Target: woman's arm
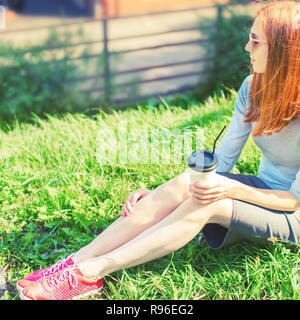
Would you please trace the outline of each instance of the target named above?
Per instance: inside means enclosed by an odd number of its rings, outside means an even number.
[[[252,124],[244,122],[244,116],[249,104],[249,100],[248,96],[251,84],[251,78],[249,75],[243,82],[238,92],[237,97],[235,101],[235,107],[234,111],[229,127],[220,143],[215,152],[219,162],[217,172],[230,172],[239,158],[243,148],[250,134],[252,129]]]
[[[276,210],[285,211],[291,211],[300,210],[300,203],[294,196],[290,191],[275,190],[269,189],[262,189],[251,187],[242,183],[235,181],[236,185],[235,189],[232,195],[232,198],[252,203],[268,208]]]
[[[291,211],[300,210],[300,201],[297,200],[290,191],[275,190],[269,189],[261,189],[248,186],[235,180],[224,177],[222,177],[223,179],[215,185],[206,185],[194,183],[189,190],[192,194],[192,196],[199,204],[205,204],[226,198],[230,198],[244,201],[258,205],[267,208],[282,211]]]

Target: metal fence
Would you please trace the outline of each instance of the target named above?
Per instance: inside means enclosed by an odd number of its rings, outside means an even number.
[[[106,63],[104,73],[100,76],[104,76],[104,85],[100,87],[89,89],[85,92],[91,92],[97,90],[99,90],[103,92],[106,99],[111,100],[112,92],[114,88],[111,84],[111,79],[116,76],[128,74],[135,74],[144,71],[156,69],[163,69],[172,67],[185,66],[197,63],[206,63],[212,61],[214,57],[204,58],[184,59],[179,61],[175,61],[168,63],[153,64],[149,66],[124,70],[120,72],[112,72],[110,68],[110,58],[115,55],[122,54],[135,53],[139,51],[143,51],[148,50],[152,51],[167,48],[183,47],[193,45],[199,45],[211,40],[200,35],[199,26],[186,27],[151,33],[142,34],[138,36],[130,36],[119,38],[115,38],[109,39],[108,34],[109,23],[111,19],[102,19],[103,26],[104,54]],[[152,37],[177,33],[187,33],[192,31],[199,31],[199,38],[191,40],[171,42],[158,45],[142,47],[128,50],[124,50],[117,52],[109,52],[109,43],[120,40],[135,39],[139,38]],[[149,98],[163,96],[167,96],[185,92],[196,88],[200,80],[196,84],[188,85],[181,85],[174,89],[166,91],[163,90],[145,95],[137,95],[126,98],[112,100],[116,103],[123,103],[127,101],[137,101]],[[140,80],[139,85],[157,82],[161,83],[175,79],[185,79],[196,76],[200,78],[203,72],[203,71],[195,70],[197,71],[185,72],[181,72],[173,75],[153,77]],[[216,18],[220,19],[222,12],[222,6],[219,5],[215,6],[204,6],[182,10],[165,11],[153,13],[148,15],[156,15],[180,13],[191,11],[210,9],[216,10]],[[129,81],[117,85],[117,88],[130,86],[133,82]],[[133,19],[137,17],[136,15],[129,17]]]
[[[179,28],[153,33],[148,33],[137,36],[129,36],[120,38],[110,39],[107,34],[110,19],[102,19],[103,26],[104,54],[106,63],[105,66],[105,71],[103,75],[104,79],[104,86],[92,89],[90,91],[99,90],[103,90],[106,98],[110,99],[113,88],[111,85],[111,79],[122,74],[135,74],[147,70],[160,69],[206,62],[213,59],[211,58],[200,58],[176,61],[169,63],[151,64],[153,65],[137,68],[124,70],[121,72],[112,73],[110,69],[110,57],[117,54],[122,54],[135,53],[139,51],[152,50],[150,51],[166,48],[194,45],[199,45],[204,42],[209,41],[209,39],[201,37],[199,32],[199,38],[195,40],[178,41],[174,42],[137,48],[129,50],[124,50],[117,52],[111,52],[108,50],[110,42],[121,40],[142,38],[173,34],[176,33],[186,33],[191,31],[200,31],[198,26]],[[114,102],[118,103],[122,103],[126,101],[133,101],[142,100],[153,97],[162,96],[166,96],[184,92],[195,88],[195,85],[184,85],[168,91],[161,91],[145,95],[139,95],[121,99],[115,99]],[[197,71],[179,73],[172,75],[155,77],[144,79],[139,81],[139,85],[149,83],[169,81],[173,79],[180,79],[195,76],[201,76],[201,72]],[[152,15],[166,14],[167,13],[171,14],[180,12],[211,8],[213,6],[205,6],[191,9],[171,11],[166,11],[158,13],[153,13]],[[118,88],[130,86],[133,83],[129,82],[118,84]],[[222,7],[218,6],[217,9],[219,15]],[[132,16],[133,20],[136,16]]]
[[[109,101],[119,104],[128,101],[135,101],[142,100],[153,97],[173,95],[177,93],[182,93],[195,88],[200,81],[202,75],[202,71],[196,70],[168,75],[157,76],[139,80],[137,84],[139,85],[155,83],[161,83],[161,87],[164,87],[164,83],[176,79],[188,79],[195,76],[200,80],[196,83],[192,84],[183,84],[171,90],[166,91],[162,90],[148,94],[134,95],[134,94],[124,98],[114,98],[114,92],[132,85],[132,81],[125,81],[114,85],[112,80],[119,76],[130,75],[134,76],[144,71],[155,70],[163,70],[166,68],[172,68],[180,66],[186,66],[198,63],[208,63],[213,60],[213,56],[206,58],[200,57],[189,59],[182,59],[175,61],[164,63],[159,63],[126,69],[119,71],[114,71],[111,66],[111,61],[113,57],[124,54],[128,55],[143,51],[155,52],[161,49],[184,47],[194,45],[200,45],[210,40],[204,37],[199,33],[199,38],[195,39],[186,39],[182,41],[171,42],[154,45],[145,46],[137,48],[115,51],[110,49],[110,45],[116,41],[123,41],[165,35],[178,34],[182,34],[194,31],[199,31],[199,27],[196,25],[149,33],[110,38],[109,35],[109,28],[112,21],[123,19],[135,19],[142,16],[150,16],[188,12],[210,9],[216,10],[216,19],[220,19],[222,15],[222,6],[218,5],[214,6],[209,5],[181,10],[165,11],[147,14],[148,15],[135,15],[123,17],[96,19],[88,19],[51,26],[56,28],[80,24],[87,24],[93,22],[99,22],[102,26],[102,39],[90,41],[66,44],[70,47],[86,45],[87,46],[101,43],[103,49],[101,53],[104,59],[104,70],[98,71],[78,77],[71,80],[80,83],[96,79],[103,79],[103,84],[85,89],[80,90],[82,93],[87,94],[95,93]],[[1,34],[9,34],[21,32],[27,32],[35,30],[37,28],[28,28],[26,29],[1,31]],[[94,54],[79,56],[73,59],[78,61],[82,59],[91,59],[99,57],[99,53]],[[59,49],[59,47],[54,47],[49,46],[39,48],[39,50],[50,50]],[[46,26],[45,29],[50,28]]]

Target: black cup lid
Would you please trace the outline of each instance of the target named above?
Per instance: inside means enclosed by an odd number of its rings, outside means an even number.
[[[218,166],[218,160],[215,154],[214,155],[211,151],[205,150],[195,150],[188,158],[187,163],[190,168],[197,171],[202,172],[206,172],[211,171],[217,168]]]

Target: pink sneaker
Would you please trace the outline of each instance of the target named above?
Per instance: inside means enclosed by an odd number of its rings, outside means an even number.
[[[20,291],[31,284],[39,279],[54,273],[74,264],[74,262],[72,259],[73,253],[66,258],[62,260],[59,261],[53,265],[49,267],[38,270],[22,279],[17,282],[16,286],[19,291]]]
[[[76,264],[73,265],[42,278],[34,282],[29,286],[23,289],[20,293],[20,298],[23,300],[71,300],[71,299],[84,297],[98,292],[102,288],[104,280],[103,278],[95,282],[92,282],[86,279],[81,272]]]

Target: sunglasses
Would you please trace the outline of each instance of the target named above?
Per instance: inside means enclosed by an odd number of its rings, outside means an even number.
[[[260,39],[256,39],[251,37],[251,34],[249,34],[249,38],[250,48],[251,51],[255,50],[260,43],[262,43],[266,44],[267,42],[267,41]]]

